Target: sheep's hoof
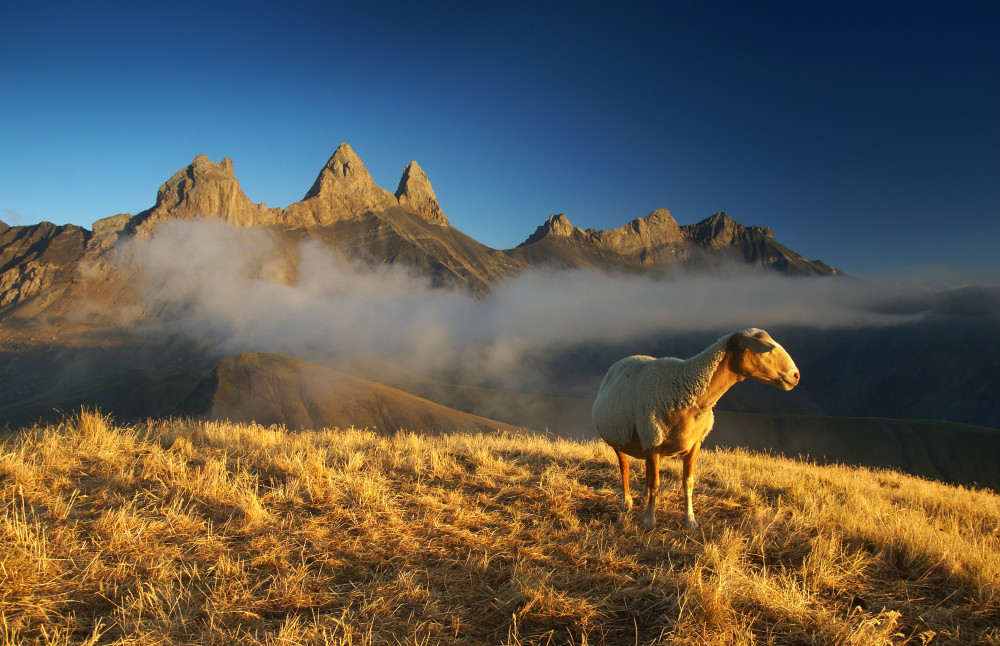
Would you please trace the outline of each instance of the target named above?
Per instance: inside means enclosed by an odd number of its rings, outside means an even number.
[[[691,530],[695,529],[699,526],[693,516],[685,518],[685,525],[686,529]]]

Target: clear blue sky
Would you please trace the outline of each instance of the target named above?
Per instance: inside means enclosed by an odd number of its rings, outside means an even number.
[[[564,212],[577,227],[612,228],[664,206],[684,225],[724,210],[742,223],[771,226],[778,240],[809,258],[818,258],[857,276],[938,265],[1000,277],[1000,9],[996,3],[880,2],[431,3],[336,2],[2,3],[0,10],[0,218],[13,225],[47,221],[85,225],[112,214],[149,209],[161,183],[199,154],[233,158],[237,176],[250,200],[282,207],[301,199],[338,143],[349,141],[379,184],[393,192],[406,162],[416,159],[428,174],[444,210],[454,226],[495,249],[516,246],[551,214]]]

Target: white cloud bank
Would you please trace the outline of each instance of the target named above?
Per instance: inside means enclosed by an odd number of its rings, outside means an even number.
[[[664,279],[587,270],[529,271],[495,286],[483,300],[464,291],[433,288],[428,279],[398,265],[371,267],[348,262],[317,242],[302,243],[291,266],[268,229],[237,229],[213,220],[169,221],[147,242],[134,241],[126,253],[142,268],[144,301],[151,311],[168,316],[152,318],[159,333],[167,332],[211,344],[220,357],[255,351],[270,351],[328,365],[344,365],[355,360],[371,363],[392,362],[403,370],[434,376],[458,370],[467,383],[522,383],[531,377],[517,374],[531,357],[588,343],[622,343],[677,332],[710,331],[714,334],[751,327],[805,326],[818,328],[882,325],[906,321],[914,316],[879,313],[876,306],[899,289],[845,278],[789,278],[767,273],[740,277],[685,275]]]

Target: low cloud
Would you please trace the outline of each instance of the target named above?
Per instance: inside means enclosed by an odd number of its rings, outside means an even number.
[[[621,344],[676,333],[706,332],[719,333],[746,328],[877,326],[914,321],[921,313],[894,313],[881,305],[900,290],[898,283],[889,290],[878,283],[840,278],[788,278],[768,273],[737,277],[674,274],[665,278],[607,273],[596,270],[527,271],[496,286],[482,300],[461,289],[434,288],[427,278],[399,265],[370,266],[351,262],[317,242],[305,242],[289,251],[267,229],[236,229],[214,220],[172,221],[160,227],[151,241],[134,241],[120,258],[141,268],[144,304],[152,314],[150,333],[171,334],[208,345],[220,358],[244,352],[271,351],[326,365],[392,365],[403,371],[435,377],[457,374],[465,383],[515,386],[532,381],[525,373],[532,359],[588,344]]]

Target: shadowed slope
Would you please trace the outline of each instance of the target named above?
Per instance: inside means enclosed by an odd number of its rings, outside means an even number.
[[[481,296],[493,285],[522,271],[525,265],[510,258],[502,252],[491,249],[453,227],[428,220],[397,206],[378,211],[368,212],[364,217],[340,220],[304,228],[279,227],[276,232],[288,242],[317,241],[351,258],[373,265],[399,264],[410,267],[429,277],[436,286],[467,286]]]
[[[451,409],[393,388],[276,354],[266,353],[249,353],[221,362],[178,408],[178,413],[212,419],[238,421],[253,421],[263,425],[280,424],[292,429],[335,427],[371,428],[387,433],[403,430],[463,431],[470,432],[517,431],[516,427]]]

